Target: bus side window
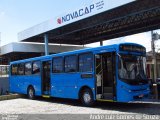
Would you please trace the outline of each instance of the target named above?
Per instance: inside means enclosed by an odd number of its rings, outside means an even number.
[[[58,58],[53,58],[53,73],[62,73],[63,71],[63,58],[61,57],[56,57]]]
[[[27,62],[29,63],[25,63],[25,75],[31,75],[32,73],[32,66],[31,62]]]
[[[79,55],[79,72],[92,72],[93,70],[93,54],[91,53],[87,53]]]
[[[72,55],[70,56],[66,56],[65,59],[65,72],[77,72],[77,56],[76,55]]]
[[[33,73],[31,73],[37,75],[40,74],[40,61],[37,61],[33,62],[33,71],[32,69]]]
[[[17,75],[18,71],[18,65],[17,64],[13,64],[11,67],[11,75]]]
[[[24,75],[24,63],[20,63],[19,65],[18,63],[18,75]]]

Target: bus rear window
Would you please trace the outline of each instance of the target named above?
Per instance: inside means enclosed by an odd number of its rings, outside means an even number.
[[[85,54],[79,55],[79,72],[91,72],[93,69],[93,57],[92,53],[87,53]]]
[[[17,75],[18,71],[18,66],[19,65],[15,64],[11,66],[11,74],[13,75]]]
[[[30,61],[29,63],[25,63],[25,75],[31,75],[32,73],[32,68],[31,70],[32,66]]]

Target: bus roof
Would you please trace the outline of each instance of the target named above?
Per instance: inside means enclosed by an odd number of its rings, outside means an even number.
[[[102,46],[93,48],[88,48],[77,50],[66,52],[59,53],[45,56],[43,56],[32,58],[21,60],[11,62],[10,64],[14,64],[22,62],[27,62],[40,60],[51,59],[51,57],[57,57],[55,56],[59,57],[57,56],[67,55],[76,54],[86,52],[96,51],[97,50],[107,48],[115,48],[117,50],[119,45],[125,44],[126,45],[135,45],[143,47],[145,47],[139,44],[133,43],[126,42],[128,43],[120,43],[109,45]]]

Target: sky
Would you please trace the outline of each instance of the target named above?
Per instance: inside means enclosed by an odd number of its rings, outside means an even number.
[[[33,26],[55,17],[64,13],[66,13],[66,11],[75,10],[81,6],[85,6],[96,0],[0,0],[0,25],[1,41],[0,45],[4,45],[12,42],[16,42],[18,41],[17,34],[22,31]],[[107,41],[104,42],[104,45],[120,42],[133,42],[138,43],[144,45],[147,49],[148,52],[151,48],[150,46],[151,38],[151,33],[149,32],[145,32],[147,33],[143,33],[119,38],[113,40]],[[99,46],[99,43],[95,43],[90,45],[88,46]],[[160,45],[159,41],[156,42],[157,49],[158,48],[160,48],[158,45]],[[159,29],[157,32],[160,33]]]

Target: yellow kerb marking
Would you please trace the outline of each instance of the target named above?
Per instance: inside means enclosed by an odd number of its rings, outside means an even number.
[[[41,96],[45,98],[50,98],[50,96],[44,95]]]
[[[116,102],[113,100],[109,100],[101,99],[97,99],[97,101],[101,101],[112,102]]]

